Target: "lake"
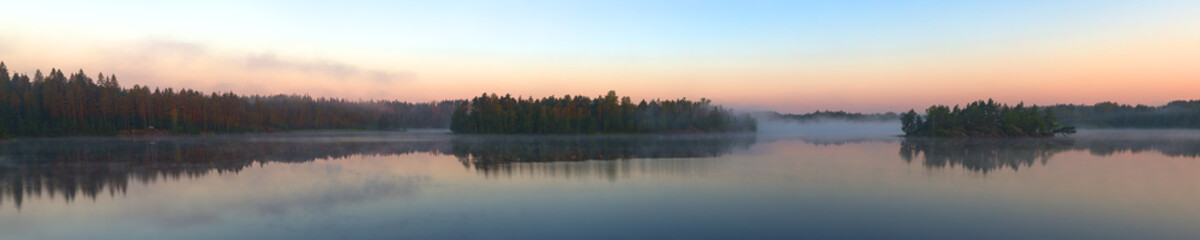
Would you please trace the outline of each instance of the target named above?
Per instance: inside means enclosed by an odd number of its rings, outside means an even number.
[[[23,139],[0,144],[0,239],[617,239],[640,238],[701,239],[815,238],[843,239],[1200,239],[1200,130],[1085,130],[1073,136],[1048,139],[965,140],[902,139],[890,124],[887,131],[815,131],[765,127],[756,134],[597,136],[455,136],[443,131],[258,134],[149,138],[91,138]]]

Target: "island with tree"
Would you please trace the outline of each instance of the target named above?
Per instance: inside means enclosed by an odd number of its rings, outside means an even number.
[[[629,97],[620,97],[612,90],[605,95],[594,98],[582,96],[547,97],[540,99],[485,94],[461,103],[451,117],[451,130],[456,133],[481,134],[619,134],[642,133],[697,133],[755,131],[758,123],[747,114],[736,114],[731,110],[712,104],[711,100],[703,99],[695,101],[685,99],[641,101],[635,104]]]
[[[969,104],[962,108],[956,105],[952,108],[941,105],[935,105],[928,108],[923,116],[912,110],[900,115],[902,130],[907,137],[929,137],[974,138],[1025,137],[1049,137],[1074,133],[1076,129],[1072,126],[1062,126],[1052,112],[1047,109],[1036,106],[1025,107],[1023,103],[1012,106],[997,103],[990,99],[986,101],[981,100]]]

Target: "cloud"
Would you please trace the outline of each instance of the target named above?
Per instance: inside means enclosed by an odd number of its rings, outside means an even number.
[[[201,44],[189,42],[178,41],[159,39],[145,39],[136,43],[136,48],[141,49],[140,54],[147,56],[159,56],[166,55],[191,56],[193,57],[209,53],[208,52],[209,47]]]
[[[411,72],[367,68],[344,62],[331,59],[307,59],[287,57],[271,52],[254,53],[242,51],[218,49],[200,43],[168,39],[148,38],[101,50],[108,59],[120,59],[122,63],[110,62],[115,65],[113,70],[150,71],[148,72],[125,72],[129,75],[152,77],[159,77],[158,81],[171,81],[170,77],[178,75],[171,72],[186,70],[206,70],[210,72],[220,72],[252,78],[261,79],[265,76],[312,76],[306,78],[326,80],[330,79],[342,82],[351,82],[355,81],[371,84],[388,84],[404,82],[414,79],[416,75]],[[228,72],[232,69],[244,69],[240,72]]]
[[[316,97],[329,97],[355,99],[392,99],[400,95],[394,90],[397,84],[410,84],[418,76],[412,72],[387,66],[371,66],[329,57],[296,56],[290,52],[253,49],[226,48],[216,44],[169,38],[143,38],[131,40],[77,46],[73,48],[57,47],[52,43],[35,42],[5,41],[6,36],[0,36],[0,53],[8,52],[12,54],[0,54],[0,61],[8,61],[10,71],[14,64],[31,67],[28,72],[33,69],[64,66],[69,69],[81,68],[90,73],[102,72],[106,75],[116,74],[123,86],[141,85],[156,88],[186,88],[206,92],[231,92],[248,95],[297,94],[311,94]]]
[[[245,67],[249,70],[255,71],[268,70],[274,70],[295,71],[310,74],[321,74],[333,77],[337,80],[342,80],[360,78],[379,83],[389,83],[406,81],[413,78],[414,74],[407,72],[392,72],[380,70],[363,70],[362,68],[344,63],[326,60],[315,60],[311,61],[295,60],[283,60],[273,53],[261,53],[259,54],[249,54],[244,59]]]
[[[368,74],[369,78],[375,82],[386,83],[398,81],[405,81],[415,79],[416,75],[410,72],[395,72],[373,71],[369,71]]]

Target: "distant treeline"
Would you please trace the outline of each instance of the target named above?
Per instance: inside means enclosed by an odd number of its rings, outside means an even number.
[[[1113,102],[1104,102],[1091,105],[1083,105],[1063,104],[1051,106],[1047,108],[1065,123],[1084,127],[1107,128],[1200,128],[1200,100],[1177,100],[1162,106],[1154,106],[1138,105],[1134,106],[1120,104]]]
[[[358,101],[290,95],[260,96],[240,96],[232,93],[206,94],[188,89],[151,89],[145,86],[121,87],[115,76],[99,74],[96,78],[89,77],[82,71],[68,75],[56,68],[44,75],[39,69],[32,77],[22,74],[10,74],[4,64],[0,62],[0,137],[7,136],[29,137],[42,136],[111,135],[125,133],[165,133],[244,132],[316,129],[382,129],[447,127],[453,111],[460,101],[447,101],[424,103],[412,103],[393,101]]]
[[[815,111],[811,113],[801,114],[782,114],[775,112],[771,112],[772,115],[777,118],[802,122],[809,122],[827,120],[850,121],[858,121],[862,122],[877,121],[894,121],[899,119],[899,115],[893,112],[864,114],[865,113],[850,113],[843,111]]]
[[[957,105],[952,108],[941,105],[932,106],[926,110],[924,116],[920,115],[913,110],[907,112],[900,115],[902,130],[906,136],[929,137],[951,137],[960,138],[991,137],[1047,137],[1059,134],[1069,134],[1075,132],[1075,128],[1070,126],[1062,126],[1051,111],[1036,106],[1026,107],[1022,103],[1011,107],[1006,104],[999,104],[990,99],[986,101],[976,101],[960,109]]]
[[[618,97],[613,90],[606,95],[595,98],[567,95],[560,98],[552,96],[540,99],[526,98],[514,98],[508,95],[501,97],[494,94],[486,94],[462,103],[453,114],[450,128],[456,133],[513,134],[573,134],[628,133],[691,132],[727,132],[756,130],[757,122],[747,114],[736,115],[730,110],[711,104],[710,100],[691,101],[686,99],[642,101],[634,104],[629,97]]]

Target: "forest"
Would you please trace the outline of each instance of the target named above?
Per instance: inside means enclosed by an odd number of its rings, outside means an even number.
[[[614,91],[609,91],[606,95],[593,98],[582,96],[547,97],[540,99],[485,94],[461,103],[451,118],[451,130],[456,133],[491,134],[587,134],[718,132],[755,131],[758,123],[747,114],[736,114],[730,110],[713,104],[707,99],[692,101],[687,99],[642,101],[636,104],[628,97],[618,97]]]
[[[94,79],[81,71],[69,75],[55,68],[45,75],[39,70],[31,77],[25,74],[10,73],[4,63],[0,62],[0,137],[78,136],[83,135],[226,133],[327,129],[387,130],[411,128],[448,128],[451,113],[460,101],[447,101],[423,103],[413,103],[394,101],[353,101],[331,98],[316,98],[298,95],[242,96],[231,93],[204,93],[188,89],[161,89],[135,85],[131,88],[124,88],[119,84],[116,76],[99,74]]]
[[[1061,119],[1065,123],[1083,127],[1102,128],[1200,128],[1200,100],[1176,100],[1161,106],[1138,105],[1134,106],[1112,102],[1103,102],[1092,105],[1084,105],[1064,104],[1049,106],[1048,109]]]
[[[900,115],[902,130],[907,137],[936,137],[969,138],[1024,137],[1049,137],[1074,133],[1076,128],[1072,126],[1062,126],[1050,110],[1036,106],[1026,107],[1022,103],[1012,106],[997,103],[990,99],[985,102],[981,100],[969,104],[962,108],[956,105],[952,108],[942,105],[936,105],[929,107],[923,116],[912,110]]]

